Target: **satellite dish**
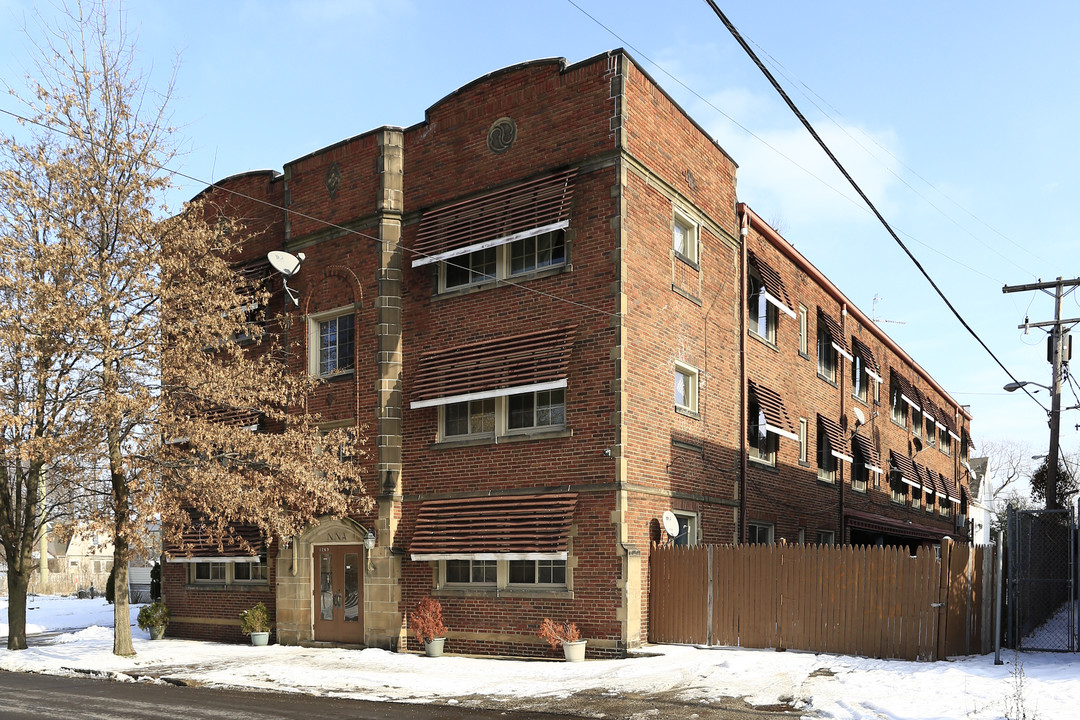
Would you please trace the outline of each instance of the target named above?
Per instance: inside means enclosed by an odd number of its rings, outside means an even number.
[[[267,255],[267,259],[271,266],[283,276],[283,286],[289,298],[293,301],[294,305],[298,306],[299,302],[297,294],[287,285],[287,279],[294,276],[299,270],[302,263],[306,257],[304,253],[299,253],[295,256],[289,253],[281,251],[270,251]]]
[[[296,256],[286,252],[280,251],[270,251],[267,256],[268,261],[273,268],[287,278],[294,276],[298,271],[303,261],[306,257],[304,253],[300,253]]]
[[[917,437],[913,437],[912,440],[913,447],[915,448],[916,453],[922,451],[923,447],[922,441]]]
[[[853,410],[856,420],[856,426],[865,425],[867,421],[865,414],[860,408],[856,407]]]
[[[678,520],[672,511],[664,511],[662,515],[662,523],[666,532],[673,538],[679,535],[680,529]]]

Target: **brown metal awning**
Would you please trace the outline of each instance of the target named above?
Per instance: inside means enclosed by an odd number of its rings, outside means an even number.
[[[412,559],[417,561],[455,559],[566,559],[577,493],[547,494],[491,496],[423,501],[421,505],[409,550]]]
[[[206,517],[198,515],[193,511],[188,511],[192,521],[183,533],[181,544],[169,543],[163,548],[168,562],[177,563],[222,562],[254,562],[266,554],[266,545],[263,537],[257,526],[242,524],[228,524],[225,535],[220,544],[211,540]]]
[[[422,354],[412,383],[410,408],[414,409],[526,392],[532,392],[567,387],[569,361],[575,326],[559,327],[480,341]]]
[[[568,227],[573,191],[577,169],[565,171],[490,193],[426,213],[422,218],[413,249],[415,256],[412,262],[413,267],[441,261],[473,252]]]
[[[908,457],[899,453],[894,450],[890,450],[890,468],[900,472],[902,481],[914,487],[921,487],[922,479],[916,470],[915,465],[912,460]]]
[[[850,455],[844,454],[843,450],[848,446],[844,441],[844,433],[840,425],[836,422],[824,416],[818,414],[818,422],[819,432],[823,432],[828,443],[832,455],[847,462],[851,463],[853,459]]]
[[[880,367],[873,352],[869,346],[861,340],[853,335],[852,338],[854,354],[861,358],[868,374],[879,383],[883,382]]]
[[[869,470],[878,474],[883,474],[883,469],[881,468],[880,457],[871,439],[855,432],[852,436],[853,457],[856,451],[861,457],[863,462]]]
[[[770,389],[757,384],[752,381],[748,381],[749,391],[753,395],[766,419],[766,430],[780,436],[798,441],[799,437],[788,414],[781,398],[777,393]]]
[[[756,270],[762,281],[765,291],[765,299],[790,317],[795,318],[796,314],[791,307],[791,302],[781,277],[777,271],[761,259],[752,251],[748,251],[748,262]]]
[[[905,377],[894,369],[891,369],[891,382],[893,386],[898,388],[902,399],[910,405],[917,411],[922,412],[921,405],[923,401],[922,395],[914,385]]]
[[[850,361],[852,357],[841,328],[839,324],[819,307],[818,310],[818,319],[819,327],[823,326],[829,336],[832,347],[840,354]]]
[[[970,454],[970,450],[976,449],[973,443],[968,429],[964,427],[961,431],[961,442],[966,448]]]
[[[923,484],[924,490],[932,492],[938,497],[945,498],[944,486],[940,481],[938,473],[916,462],[914,464]]]
[[[845,524],[849,527],[869,530],[886,534],[930,540],[939,540],[950,535],[950,533],[942,530],[859,511],[849,510],[844,513]]]

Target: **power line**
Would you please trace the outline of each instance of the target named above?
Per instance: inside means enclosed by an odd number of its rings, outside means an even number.
[[[953,315],[994,361],[1015,382],[1020,382],[996,355],[961,315],[907,246],[903,242],[874,204],[823,140],[768,69],[757,56],[739,32],[713,0],[705,0],[717,16],[767,79],[798,119],[856,192],[896,243],[900,247],[946,305]],[[1029,391],[1023,388],[1027,394],[1035,400]]]

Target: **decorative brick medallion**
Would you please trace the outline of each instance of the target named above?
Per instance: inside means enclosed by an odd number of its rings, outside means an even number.
[[[340,186],[341,176],[340,170],[336,162],[330,164],[325,181],[325,186],[332,199]]]
[[[502,117],[495,121],[489,129],[487,136],[487,145],[490,151],[496,154],[500,154],[508,151],[516,139],[517,133],[517,129],[515,121],[508,117]]]

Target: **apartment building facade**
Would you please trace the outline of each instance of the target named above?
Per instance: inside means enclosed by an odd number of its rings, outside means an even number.
[[[415,127],[374,129],[272,170],[233,176],[206,190],[205,199],[250,232],[244,257],[256,268],[273,249],[307,256],[300,272],[288,280],[298,304],[278,292],[271,311],[291,314],[290,332],[301,344],[293,369],[323,378],[312,404],[328,427],[353,426],[366,443],[367,490],[378,506],[369,517],[328,518],[302,535],[271,542],[258,558],[229,556],[209,546],[165,564],[164,591],[176,636],[238,640],[237,612],[260,599],[272,609],[278,642],[406,647],[403,617],[422,596],[435,596],[444,607],[450,651],[524,655],[547,654],[535,631],[543,617],[578,623],[592,656],[616,656],[646,640],[650,548],[653,543],[807,542],[930,543],[958,534],[956,519],[965,501],[962,459],[971,416],[735,194],[736,163],[622,50],[569,65],[559,59],[524,63],[483,76],[435,103]],[[668,534],[660,519],[674,513],[679,531]]]

